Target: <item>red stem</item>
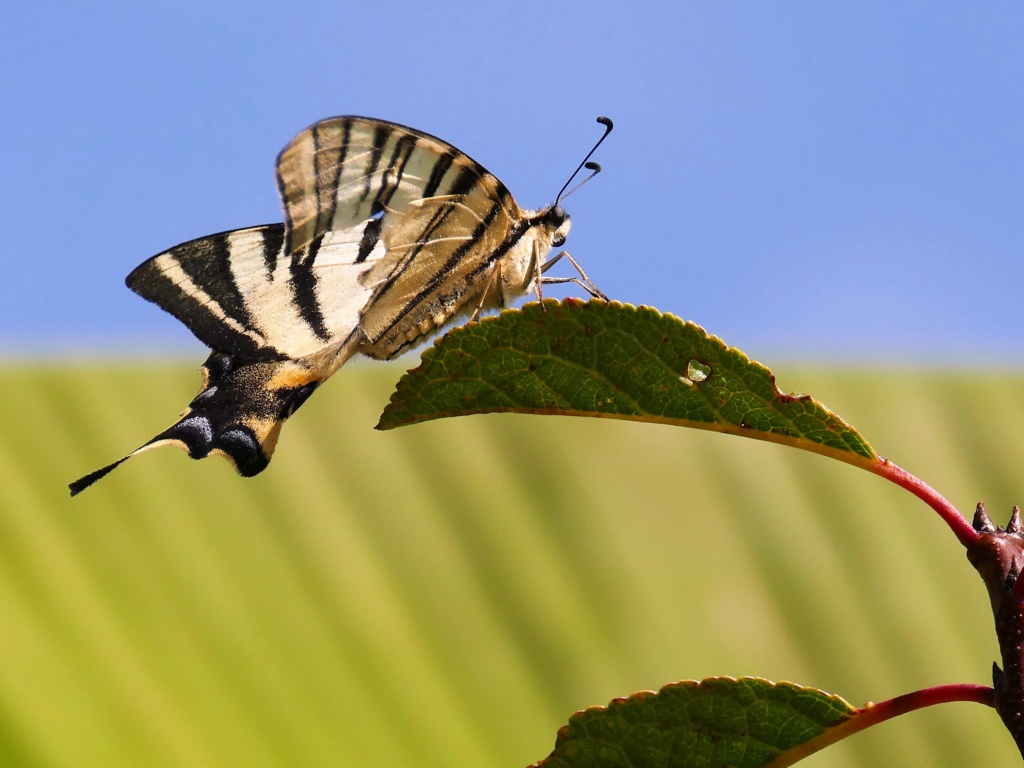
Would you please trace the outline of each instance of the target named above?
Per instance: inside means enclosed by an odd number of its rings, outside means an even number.
[[[861,709],[857,718],[864,718],[867,727],[915,710],[934,705],[960,701],[980,703],[991,707],[995,706],[994,689],[988,686],[969,684],[948,684],[911,692],[879,703],[868,705]]]
[[[934,489],[915,476],[888,460],[880,458],[867,468],[882,477],[909,491],[933,508],[946,523],[964,546],[968,548],[976,543],[979,535],[968,520],[946,499]]]
[[[880,703],[866,705],[846,721],[825,731],[817,737],[785,752],[769,764],[770,768],[787,768],[808,756],[849,736],[903,714],[937,704],[956,702],[973,702],[995,707],[995,692],[993,688],[970,684],[951,684],[912,692]]]

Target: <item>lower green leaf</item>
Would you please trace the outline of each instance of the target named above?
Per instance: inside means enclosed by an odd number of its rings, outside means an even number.
[[[805,745],[818,739],[818,748],[831,742],[826,733],[835,728],[837,740],[849,731],[839,727],[861,712],[841,698],[812,688],[754,678],[713,677],[704,680],[673,683],[656,692],[647,691],[612,701],[608,707],[594,707],[574,714],[558,734],[553,753],[534,768],[755,768],[772,765],[787,765],[809,753]]]

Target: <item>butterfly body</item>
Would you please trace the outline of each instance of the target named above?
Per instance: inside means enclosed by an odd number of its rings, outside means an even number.
[[[277,182],[285,210],[285,222],[229,231],[189,241],[155,256],[130,272],[127,287],[174,315],[213,351],[203,366],[203,386],[178,421],[132,453],[70,485],[73,496],[136,453],[161,445],[175,444],[197,459],[214,453],[228,457],[243,476],[259,473],[271,459],[282,424],[323,381],[355,354],[390,360],[455,318],[505,306],[544,283],[567,280],[541,277],[550,250],[564,243],[571,221],[558,203],[538,211],[521,210],[504,185],[470,157],[434,136],[389,122],[360,117],[338,117],[315,123],[295,137],[277,158]]]

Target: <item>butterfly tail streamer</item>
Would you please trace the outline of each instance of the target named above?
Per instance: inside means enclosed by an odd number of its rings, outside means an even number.
[[[125,461],[136,453],[136,451],[104,467],[90,473],[69,484],[70,494],[73,497],[93,484],[100,479],[104,477]]]
[[[129,458],[154,447],[174,445],[185,450],[191,458],[199,460],[213,454],[227,457],[241,476],[250,477],[262,472],[269,464],[283,423],[307,400],[320,383],[321,375],[311,368],[294,361],[240,362],[230,355],[214,351],[202,366],[203,384],[199,392],[177,422],[128,455],[69,484],[71,495],[76,495],[104,477]]]

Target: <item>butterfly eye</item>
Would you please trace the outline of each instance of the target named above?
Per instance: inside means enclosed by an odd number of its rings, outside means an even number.
[[[564,244],[569,227],[569,216],[563,207],[558,204],[554,204],[548,211],[546,215],[546,224],[553,229],[552,238],[552,247],[559,247]]]

